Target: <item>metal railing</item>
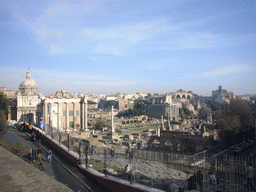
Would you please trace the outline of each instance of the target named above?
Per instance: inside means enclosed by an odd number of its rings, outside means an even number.
[[[81,165],[82,163],[85,167],[94,169],[101,173],[105,174],[106,177],[110,175],[130,181],[130,183],[137,183],[165,190],[179,188],[180,190],[185,189],[196,189],[202,191],[239,191],[246,192],[255,190],[255,175],[256,165],[254,157],[238,157],[223,153],[223,155],[215,156],[210,155],[205,152],[194,154],[168,153],[166,152],[142,150],[128,149],[124,147],[97,147],[92,145],[88,142],[82,142],[81,139],[74,137],[67,133],[59,132],[53,128],[46,133],[48,135],[58,143],[67,147],[67,149],[75,153],[79,156]]]

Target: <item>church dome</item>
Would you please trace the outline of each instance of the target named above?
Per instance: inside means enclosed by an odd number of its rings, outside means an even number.
[[[29,68],[28,71],[26,74],[26,79],[25,79],[20,83],[19,88],[20,92],[23,94],[37,94],[37,85],[35,81],[31,78],[31,74]]]

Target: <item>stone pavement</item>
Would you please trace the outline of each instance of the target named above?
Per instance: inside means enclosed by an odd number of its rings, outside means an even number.
[[[0,190],[4,192],[15,191],[27,191],[25,192],[33,191],[41,192],[49,191],[54,192],[61,191],[69,192],[73,191],[63,184],[57,181],[51,177],[40,171],[36,168],[15,155],[4,149],[0,146]]]

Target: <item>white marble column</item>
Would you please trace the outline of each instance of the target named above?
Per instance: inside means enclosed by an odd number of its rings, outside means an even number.
[[[72,128],[76,129],[76,105],[74,101],[73,104],[73,121],[74,127]]]
[[[85,131],[88,131],[88,127],[87,116],[87,108],[88,108],[87,104],[87,100],[86,99],[85,106],[85,113],[84,111],[85,117]]]
[[[68,131],[69,127],[69,115],[68,104],[66,101],[66,128]]]
[[[51,103],[49,103],[49,125],[52,126],[52,119],[53,117],[52,110],[53,112],[52,108],[53,104]]]
[[[83,131],[84,127],[84,102],[81,102],[81,115],[80,113],[81,121],[81,128]]]
[[[60,113],[61,115],[61,105],[62,107],[61,103],[58,102],[57,105],[58,103],[58,112],[57,119],[58,117],[57,121],[57,125],[58,131],[60,131],[61,125],[61,120],[60,122],[61,117]]]
[[[47,129],[48,124],[47,126],[48,122],[48,103],[44,102],[43,116],[44,124],[44,130],[46,133]]]
[[[33,118],[34,124],[37,124],[37,120],[36,111],[37,110],[33,111]]]

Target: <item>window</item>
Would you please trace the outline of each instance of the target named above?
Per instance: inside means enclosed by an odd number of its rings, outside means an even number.
[[[79,116],[79,110],[76,111],[76,116]]]
[[[69,127],[75,128],[74,127],[74,122],[72,121],[69,122]]]
[[[69,116],[74,116],[74,111],[69,111]]]
[[[63,111],[63,116],[66,116],[66,111]]]

